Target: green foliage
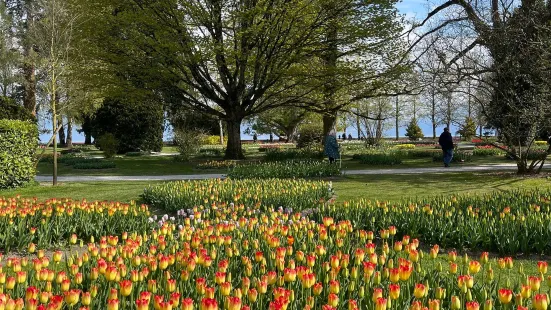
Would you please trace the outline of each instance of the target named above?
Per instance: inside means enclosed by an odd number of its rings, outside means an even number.
[[[455,163],[469,162],[472,161],[473,152],[459,151],[454,151],[452,162]],[[443,161],[443,152],[441,151],[433,155],[433,162],[439,162]]]
[[[198,169],[225,169],[230,168],[235,166],[239,163],[238,162],[234,160],[230,160],[214,161],[211,161],[213,160],[198,164],[196,167]]]
[[[396,149],[403,150],[411,150],[416,148],[416,146],[417,145],[409,143],[411,144],[399,144],[393,147]]]
[[[139,157],[147,155],[149,153],[143,152],[127,152],[125,155],[125,156],[130,157]]]
[[[371,153],[369,154],[364,154],[354,155],[352,159],[358,160],[361,164],[378,166],[379,165],[383,166],[388,165],[397,165],[402,164],[402,160],[397,154],[391,153]]]
[[[418,123],[416,118],[413,118],[406,129],[406,133],[405,135],[412,141],[418,140],[424,137],[423,133]]]
[[[430,158],[443,152],[442,151],[441,149],[417,149],[415,150],[409,150],[403,154],[403,157],[412,158]]]
[[[106,158],[111,158],[117,154],[119,150],[120,144],[114,134],[108,132],[103,134],[103,135],[96,139],[96,143],[98,146],[103,152]]]
[[[198,153],[201,148],[202,142],[204,139],[204,134],[197,131],[179,130],[174,133],[174,143],[178,150],[179,154],[176,158],[176,160],[181,161],[188,161],[194,155]]]
[[[220,145],[220,136],[212,135],[206,136],[208,135],[202,135],[201,145]],[[223,141],[226,146],[228,139],[227,135],[224,135]]]
[[[125,153],[131,151],[161,151],[163,144],[162,140],[163,130],[163,112],[161,104],[151,99],[127,99],[107,98],[95,114],[92,123],[92,133],[95,138],[100,137],[107,133],[112,133],[118,142],[117,153]]]
[[[472,117],[467,117],[464,124],[462,124],[461,129],[458,131],[462,137],[468,140],[475,136],[477,127]]]
[[[429,244],[437,244],[445,248],[473,249],[497,252],[501,254],[515,254],[522,253],[551,254],[551,232],[547,224],[542,225],[551,215],[551,191],[528,190],[522,191],[496,192],[482,196],[469,195],[456,197],[450,196],[403,201],[399,203],[383,203],[370,200],[362,200],[344,205],[324,206],[317,215],[319,221],[326,216],[334,217],[335,221],[350,220],[355,227],[369,231],[378,231],[394,225],[399,233],[396,238],[406,235],[423,240]]]
[[[75,163],[72,167],[75,169],[89,170],[92,169],[111,169],[116,168],[116,164],[113,162],[102,160],[98,161],[84,161],[77,163]]]
[[[38,130],[36,124],[30,121],[10,120],[0,120],[0,189],[19,187],[33,181],[36,174],[35,167],[35,156],[38,145]]]
[[[264,159],[267,161],[281,161],[290,160],[313,159],[323,159],[324,155],[323,150],[318,149],[314,148],[294,149],[279,149],[273,148],[275,149],[269,149],[266,151]]]
[[[297,142],[297,148],[303,148],[315,146],[321,144],[323,138],[322,135],[323,129],[320,123],[313,123],[301,125],[298,132],[299,136]]]
[[[297,212],[301,210],[315,206],[321,201],[325,201],[333,196],[328,183],[322,181],[288,180],[271,179],[263,180],[238,180],[226,179],[223,180],[181,181],[166,183],[146,188],[141,196],[142,200],[150,206],[173,212],[181,210],[188,210],[198,206],[205,206],[202,217],[206,219],[213,218],[216,209],[220,208],[224,209],[229,203],[242,204],[248,208],[264,210],[281,207],[286,208],[292,208]]]
[[[499,156],[504,154],[504,151],[494,147],[484,147],[482,148],[478,147],[474,147],[476,148],[473,151],[473,155],[476,156]]]
[[[337,176],[341,174],[340,170],[338,165],[320,161],[287,161],[283,162],[275,162],[245,165],[239,165],[230,170],[227,177],[238,179],[255,178],[261,179],[272,178],[313,178]]]
[[[6,119],[26,121],[31,121],[35,122],[36,118],[33,114],[22,106],[16,103],[13,99],[5,97],[0,97],[0,119]]]

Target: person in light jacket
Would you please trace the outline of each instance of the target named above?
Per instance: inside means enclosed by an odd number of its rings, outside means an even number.
[[[324,152],[327,157],[328,155],[329,161],[330,163],[334,163],[338,158],[340,158],[339,150],[339,146],[337,142],[336,134],[336,130],[331,130],[325,139]]]
[[[439,140],[439,145],[441,146],[443,153],[444,166],[449,167],[451,162],[453,158],[453,148],[454,150],[453,138],[450,132],[449,133],[449,128],[445,128],[443,133],[440,135]]]

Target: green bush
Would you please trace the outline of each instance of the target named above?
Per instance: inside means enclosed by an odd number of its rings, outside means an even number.
[[[458,151],[454,151],[452,162],[455,163],[468,162],[472,161],[473,152]],[[433,155],[433,162],[439,162],[443,161],[443,152],[441,151],[438,153]]]
[[[426,150],[421,149],[418,149],[414,150],[409,150],[402,156],[409,158],[432,158],[436,155],[442,153],[442,150],[438,149],[424,149]]]
[[[130,157],[139,157],[144,156],[148,154],[147,152],[143,152],[140,151],[136,152],[127,152],[125,155],[125,156]]]
[[[75,169],[80,169],[84,170],[93,169],[109,169],[116,168],[116,164],[113,162],[102,160],[98,161],[83,161],[76,163],[71,166]]]
[[[179,130],[174,133],[174,143],[178,149],[179,155],[175,159],[175,160],[184,162],[188,161],[194,155],[198,153],[201,148],[201,141],[203,140],[204,134],[198,131]]]
[[[418,140],[424,137],[422,130],[418,124],[416,118],[413,118],[410,123],[406,129],[406,133],[405,135],[412,141]]]
[[[35,167],[35,156],[38,146],[38,130],[36,124],[30,121],[8,120],[0,120],[0,189],[19,187],[33,181],[36,174]]]
[[[294,178],[317,177],[328,177],[340,175],[340,168],[336,165],[321,161],[288,161],[284,162],[275,162],[245,165],[239,165],[230,170],[227,177],[238,179],[253,178],[263,179],[270,178]]]
[[[313,159],[323,159],[324,155],[323,150],[311,148],[306,148],[302,149],[270,149],[266,151],[264,159],[267,161],[281,161],[290,160]]]
[[[5,97],[0,97],[0,119],[5,119],[27,121],[36,122],[36,117],[28,110],[22,106],[16,103],[13,99]]]
[[[212,135],[209,136],[205,135],[202,137],[201,144],[204,145],[220,145],[220,136]],[[228,139],[227,135],[224,135],[224,145],[226,145],[228,140]]]
[[[110,133],[106,133],[97,139],[97,143],[100,148],[103,152],[106,158],[111,158],[116,155],[119,149],[119,143],[118,141],[114,135]]]
[[[98,138],[107,133],[112,133],[118,142],[118,151],[121,154],[131,151],[161,151],[163,146],[164,116],[162,103],[155,99],[149,98],[134,98],[134,96],[129,96],[125,98],[107,98],[103,101],[103,105],[97,110],[92,120],[92,134],[94,138]]]
[[[318,124],[308,124],[300,127],[298,132],[297,147],[299,148],[303,148],[321,144],[323,138],[322,135],[323,128]]]
[[[381,153],[383,154],[374,153],[369,154],[358,154],[353,156],[353,159],[358,160],[361,164],[370,165],[397,165],[402,164],[402,159],[397,155],[392,153],[390,154]]]
[[[189,210],[196,207],[203,210],[201,217],[205,219],[214,218],[214,212],[224,212],[226,206],[231,203],[253,210],[257,209],[266,210],[273,208],[293,208],[295,212],[314,207],[319,203],[329,200],[333,195],[328,183],[323,181],[289,180],[270,179],[266,180],[251,179],[247,180],[234,180],[230,179],[222,180],[213,180],[181,181],[166,183],[146,188],[141,196],[142,200],[147,204],[152,207],[174,212],[184,209]]]

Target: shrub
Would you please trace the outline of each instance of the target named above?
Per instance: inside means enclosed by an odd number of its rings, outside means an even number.
[[[539,146],[547,146],[548,144],[548,142],[546,141],[535,141],[534,143]]]
[[[340,168],[336,165],[321,161],[287,161],[283,162],[275,162],[246,165],[239,165],[230,170],[227,177],[239,179],[252,178],[264,179],[269,178],[294,178],[317,177],[328,177],[340,175]]]
[[[149,154],[147,152],[143,152],[139,151],[137,152],[127,152],[125,155],[125,156],[130,157],[139,157],[144,156]]]
[[[461,136],[465,138],[466,140],[470,140],[472,137],[476,135],[476,125],[472,117],[467,117],[465,120],[464,124],[461,125],[461,127],[458,132],[459,132]]]
[[[359,160],[360,164],[371,165],[398,165],[402,163],[402,159],[395,154],[389,153],[372,153],[368,154],[363,154],[353,155],[353,159]]]
[[[394,148],[402,150],[410,150],[415,149],[416,146],[417,145],[409,143],[411,144],[401,144],[394,146]]]
[[[201,132],[196,131],[178,130],[174,135],[174,143],[177,147],[179,154],[180,155],[175,158],[179,161],[188,161],[194,155],[198,153],[201,147],[201,142],[204,136]]]
[[[107,235],[121,236],[123,232],[136,232],[141,233],[151,226],[148,221],[149,212],[147,206],[138,206],[133,202],[129,204],[119,203],[75,201],[68,199],[50,199],[42,202],[36,199],[14,198],[6,198],[0,197],[0,213],[4,216],[0,217],[0,243],[3,251],[26,249],[31,242],[42,248],[50,247],[61,242],[67,242],[73,233],[83,240],[89,241],[92,236],[97,238]],[[32,228],[37,230],[33,233],[28,232]]]
[[[322,129],[319,125],[315,124],[308,124],[300,127],[298,132],[297,147],[299,148],[303,148],[321,144],[323,138],[322,135]]]
[[[36,174],[35,165],[35,156],[38,145],[38,130],[36,124],[30,121],[8,120],[0,120],[0,189],[20,187],[29,182],[33,181]]]
[[[204,135],[201,141],[201,145],[220,145],[220,136],[212,135],[208,136]],[[224,145],[226,145],[228,140],[227,135],[224,135]]]
[[[94,138],[98,138],[107,133],[112,133],[115,137],[119,144],[118,151],[122,154],[131,151],[154,151],[158,152],[162,150],[163,144],[162,138],[164,129],[163,124],[164,119],[162,103],[150,98],[141,98],[137,99],[130,96],[126,98],[106,98],[101,106],[96,112],[92,120],[92,134]]]
[[[75,169],[89,170],[90,169],[109,169],[116,168],[116,164],[113,162],[102,160],[100,161],[88,161],[90,162],[85,161],[76,163],[71,166]]]
[[[324,155],[323,150],[310,148],[306,148],[302,149],[271,149],[266,152],[264,159],[267,161],[280,161],[290,160],[313,159],[323,159]]]
[[[5,97],[0,97],[0,119],[5,119],[25,121],[36,122],[36,117],[28,110],[21,105],[16,103],[13,99]]]
[[[116,155],[119,149],[119,143],[115,136],[113,134],[109,133],[105,133],[100,137],[98,138],[96,143],[103,152],[106,158],[111,158]]]
[[[410,123],[406,129],[406,133],[405,135],[412,141],[418,140],[424,137],[423,133],[417,122],[416,118],[413,118]]]
[[[321,181],[291,180],[278,180],[274,179],[260,180],[237,180],[228,179],[222,180],[176,181],[146,188],[141,196],[144,202],[153,207],[171,211],[177,211],[183,209],[191,209],[197,207],[204,209],[202,218],[212,218],[218,210],[225,210],[230,203],[241,205],[245,208],[252,210],[256,209],[267,210],[274,207],[293,208],[299,211],[307,208],[311,208],[321,201],[325,201],[331,198],[333,194],[330,189],[328,183]]]
[[[434,156],[442,153],[442,150],[438,149],[418,149],[414,150],[408,150],[406,154],[403,156],[405,156],[409,158],[430,158],[434,157]]]
[[[458,151],[454,151],[452,162],[456,163],[467,162],[468,162],[472,161],[472,157],[473,153],[472,152]],[[433,162],[439,162],[443,161],[443,155],[442,151],[441,151],[436,154],[433,155]]]

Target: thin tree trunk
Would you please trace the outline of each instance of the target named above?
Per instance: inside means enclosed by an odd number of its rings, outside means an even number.
[[[57,108],[55,102],[56,98],[55,91],[52,95],[52,97],[53,95],[51,107],[52,105],[52,116],[53,138],[53,185],[56,186],[57,184],[57,170],[58,166],[57,157],[57,151],[56,130],[59,128],[57,122]]]
[[[66,146],[70,149],[72,149],[73,145],[72,140],[72,119],[73,118],[69,117],[67,119],[67,129]]]
[[[361,138],[361,126],[360,119],[359,115],[356,115],[357,134],[357,139],[360,140]]]
[[[437,135],[436,131],[437,127],[436,114],[436,103],[435,94],[433,90],[431,93],[431,117],[432,129],[433,139],[436,139]]]
[[[398,97],[396,97],[395,102],[395,140],[399,140],[399,120],[400,112],[399,105],[399,101]]]
[[[223,145],[224,145],[224,138],[223,127],[222,120],[219,120],[219,124],[220,136],[220,144]]]
[[[236,118],[227,120],[227,133],[228,141],[226,149],[225,159],[244,159],[242,148],[241,135],[241,127],[242,119]]]
[[[57,126],[61,127],[61,129],[59,131],[59,144],[64,147],[66,144],[66,137],[65,128],[63,125],[63,117],[60,115],[58,118],[58,122]]]

